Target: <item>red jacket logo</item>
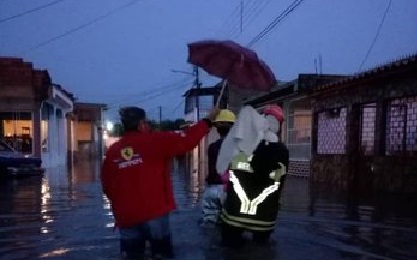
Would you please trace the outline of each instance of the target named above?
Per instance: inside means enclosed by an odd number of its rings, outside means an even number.
[[[134,152],[133,154],[133,149],[131,147],[128,147],[121,149],[121,155],[126,161],[130,161],[132,159]]]

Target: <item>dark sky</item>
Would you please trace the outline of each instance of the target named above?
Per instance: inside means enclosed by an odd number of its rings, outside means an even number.
[[[106,103],[110,106],[109,117],[114,119],[119,105],[140,105],[147,109],[151,117],[157,117],[159,104],[163,107],[163,117],[180,117],[183,111],[181,94],[190,86],[193,79],[190,75],[172,72],[171,70],[181,70],[191,72],[191,66],[186,63],[188,42],[206,39],[232,39],[245,46],[294,0],[244,0],[243,33],[240,32],[240,0],[178,0],[174,1],[150,0],[131,1],[125,0],[0,0],[0,56],[18,56],[34,63],[35,67],[48,70],[54,82],[74,93],[81,101]],[[252,47],[271,67],[279,80],[292,80],[299,73],[315,72],[314,59],[321,54],[323,61],[323,73],[354,73],[358,71],[376,34],[389,0],[306,0],[257,44]],[[376,42],[364,64],[363,70],[417,51],[417,0],[393,0],[387,13]],[[118,10],[94,23],[37,48],[33,48],[56,36],[95,20],[113,10]],[[8,20],[4,19],[49,3],[51,6]],[[202,80],[207,86],[219,80],[203,74]],[[131,2],[135,3],[123,9],[118,8]]]

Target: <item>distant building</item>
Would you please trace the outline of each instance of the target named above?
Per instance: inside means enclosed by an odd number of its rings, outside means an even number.
[[[18,58],[0,57],[0,138],[3,139],[18,151],[24,154],[37,156],[42,158],[43,167],[47,168],[64,165],[73,162],[73,157],[90,159],[103,157],[103,137],[104,113],[107,105],[101,104],[75,102],[75,96],[57,84],[53,84],[48,71],[35,69],[31,63]]]
[[[104,157],[104,137],[105,129],[104,114],[107,109],[107,105],[98,103],[86,103],[76,102],[74,105],[74,110],[71,122],[71,127],[73,135],[72,148],[70,154],[74,159],[76,161],[81,160],[99,159]]]
[[[66,127],[66,114],[72,111],[74,99],[73,95],[58,85],[52,83],[50,76],[46,70],[42,70],[34,69],[32,63],[26,62],[19,58],[0,57],[0,138],[4,139],[17,150],[25,154],[38,156],[42,158],[44,167],[49,167],[65,165],[67,156]]]

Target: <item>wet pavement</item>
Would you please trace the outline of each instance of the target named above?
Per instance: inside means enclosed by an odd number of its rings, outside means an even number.
[[[177,259],[371,259],[417,259],[417,203],[413,200],[401,200],[393,198],[361,199],[347,197],[341,194],[312,191],[306,179],[289,178],[283,193],[282,204],[278,219],[278,224],[270,246],[256,247],[250,243],[240,252],[226,250],[220,246],[218,230],[212,229],[203,229],[198,226],[200,211],[199,204],[202,178],[185,174],[180,170],[173,173],[173,179],[178,207],[171,217],[173,236]],[[118,235],[113,230],[113,221],[108,202],[101,192],[98,163],[81,163],[72,169],[49,169],[43,179],[37,178],[14,180],[0,184],[0,259],[118,259]]]

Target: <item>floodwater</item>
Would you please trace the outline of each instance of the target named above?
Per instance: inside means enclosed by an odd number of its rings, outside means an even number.
[[[250,244],[238,252],[225,249],[220,246],[218,230],[212,229],[202,229],[197,225],[200,213],[199,202],[201,191],[201,180],[198,176],[185,174],[182,169],[172,173],[178,208],[171,217],[174,244],[177,259],[366,259],[417,259],[417,209],[415,201],[409,200],[383,197],[362,199],[349,197],[343,194],[320,192],[320,188],[310,189],[307,179],[289,178],[283,192],[282,204],[278,219],[278,224],[270,246],[258,247]],[[0,259],[118,259],[118,234],[113,229],[113,221],[108,202],[101,192],[98,163],[80,163],[72,169],[49,169],[43,178],[36,178],[6,181],[0,184]]]

